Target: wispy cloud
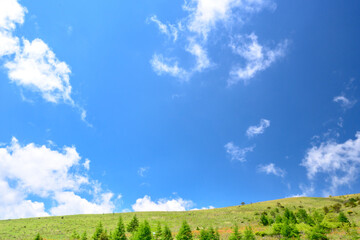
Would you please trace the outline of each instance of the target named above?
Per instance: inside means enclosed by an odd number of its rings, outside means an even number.
[[[283,177],[286,175],[286,171],[278,167],[276,167],[274,163],[271,163],[267,165],[259,165],[258,167],[258,171],[261,172],[268,174],[272,174],[276,176]]]
[[[314,181],[317,174],[327,174],[327,180],[331,182],[328,190],[331,194],[335,194],[338,188],[345,185],[350,186],[357,179],[360,168],[360,132],[357,132],[354,140],[350,139],[342,143],[337,143],[333,141],[323,142],[318,146],[314,146],[308,150],[304,159],[303,160],[301,165],[306,168],[309,180]]]
[[[349,99],[344,96],[346,95],[340,95],[335,97],[334,97],[333,101],[340,104],[341,107],[346,110],[346,109],[350,109],[351,108],[356,104],[356,100],[349,100]]]
[[[154,54],[153,57],[150,62],[152,66],[154,71],[159,75],[166,74],[182,79],[183,81],[187,81],[189,76],[188,72],[178,66],[178,62],[177,61],[173,61],[167,58],[164,58],[162,55]]]
[[[143,198],[136,199],[136,203],[132,205],[132,209],[137,212],[137,211],[141,212],[146,211],[183,211],[190,210],[188,209],[194,205],[194,203],[190,200],[185,200],[181,198],[173,199],[160,199],[156,202],[151,200],[150,196],[145,195]]]
[[[273,49],[268,48],[259,44],[257,35],[253,34],[242,36],[237,36],[230,45],[234,53],[242,57],[245,61],[245,66],[234,67],[230,73],[230,77],[228,80],[228,85],[230,86],[239,82],[239,81],[243,81],[245,84],[259,72],[266,69],[279,58],[285,55],[285,51],[289,42],[286,40],[280,43]]]
[[[145,177],[148,171],[149,171],[149,167],[140,167],[138,170],[138,175],[142,177]]]
[[[230,157],[232,161],[236,161],[245,162],[246,160],[246,155],[248,152],[252,152],[255,147],[255,146],[240,148],[240,147],[235,145],[233,142],[229,142],[224,146],[227,153]]]
[[[266,119],[261,119],[259,124],[255,126],[251,126],[247,129],[246,134],[249,138],[253,137],[257,135],[263,134],[266,128],[270,127],[270,121]]]
[[[174,39],[173,46],[169,48],[170,52],[175,47],[180,47],[187,52],[194,56],[196,62],[194,67],[184,71],[188,72],[187,76],[190,78],[196,73],[200,73],[209,68],[218,64],[212,63],[211,58],[208,53],[208,37],[210,33],[215,33],[217,29],[221,26],[222,33],[226,35],[226,40],[230,39],[232,35],[231,28],[234,24],[243,24],[248,20],[249,16],[266,8],[275,10],[276,6],[271,0],[224,0],[220,1],[206,0],[191,0],[185,2],[183,6],[184,11],[188,12],[187,16],[181,19],[175,24],[166,24],[160,21],[155,14],[147,20],[156,23],[160,32]],[[285,41],[284,44],[279,44],[278,48],[273,50],[263,48],[263,55],[262,59],[248,61],[246,69],[236,68],[231,73],[231,84],[235,84],[240,79],[249,79],[253,77],[256,72],[266,69],[271,63],[277,59],[280,54],[280,47],[285,48]],[[161,71],[173,77],[182,79],[183,75],[173,74],[173,71]],[[155,67],[156,65],[152,64],[155,72],[159,73],[159,68]],[[257,42],[257,36],[252,43],[260,46]],[[175,41],[181,37],[184,41],[178,41],[175,46]],[[237,49],[242,46],[236,46]],[[243,46],[244,49],[248,46]],[[255,36],[254,34],[249,36]]]
[[[165,24],[160,21],[156,15],[152,15],[147,21],[148,22],[154,22],[158,27],[160,32],[172,38],[174,42],[177,40],[178,36],[178,28],[171,24]]]

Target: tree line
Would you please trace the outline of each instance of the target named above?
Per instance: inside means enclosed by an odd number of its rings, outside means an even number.
[[[69,239],[73,240],[193,240],[195,237],[189,225],[185,219],[174,239],[174,235],[166,224],[163,228],[159,221],[158,223],[155,232],[152,231],[149,222],[145,219],[141,224],[135,214],[131,221],[130,221],[126,227],[121,216],[120,215],[116,228],[112,232],[108,232],[104,227],[100,221],[93,234],[94,235],[88,236],[85,230],[81,235],[75,230]],[[243,233],[240,233],[237,225],[234,225],[232,234],[227,238],[230,240],[255,240],[255,236],[250,226],[246,228]],[[220,235],[217,229],[211,228],[200,230],[199,240],[220,240]],[[35,236],[35,240],[45,240],[39,233]]]

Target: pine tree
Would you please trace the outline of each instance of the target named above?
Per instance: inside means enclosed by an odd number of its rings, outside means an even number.
[[[249,226],[248,228],[247,226],[244,232],[244,238],[242,239],[247,240],[254,240],[256,239],[251,227]]]
[[[157,227],[154,238],[156,240],[161,240],[162,235],[162,231],[160,222],[158,222]]]
[[[117,227],[113,233],[112,236],[112,240],[127,240],[125,233],[125,227],[121,216],[120,215],[118,222]]]
[[[177,240],[191,240],[193,239],[192,234],[190,227],[186,221],[183,221],[182,225],[176,237]]]
[[[131,233],[136,232],[139,226],[139,222],[135,214],[134,216],[130,222],[127,227],[127,231]]]
[[[137,231],[136,231],[134,235],[133,240],[152,240],[152,236],[151,229],[149,223],[145,220],[139,227]]]
[[[241,240],[242,238],[242,236],[240,232],[239,234],[238,227],[236,224],[233,229],[233,233],[230,235],[229,240]]]
[[[340,212],[338,218],[339,222],[344,223],[349,223],[349,220],[348,219],[343,212]]]
[[[97,226],[92,238],[94,240],[100,240],[100,238],[102,234],[104,231],[103,226],[101,222],[100,221],[98,226]]]
[[[39,233],[38,233],[35,238],[35,240],[43,240],[43,239]]]
[[[173,240],[172,234],[171,231],[167,225],[166,225],[164,229],[163,234],[161,240]]]

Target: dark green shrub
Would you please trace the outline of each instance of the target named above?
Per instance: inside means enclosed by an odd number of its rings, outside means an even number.
[[[171,231],[168,226],[165,226],[161,240],[173,240],[172,234]]]

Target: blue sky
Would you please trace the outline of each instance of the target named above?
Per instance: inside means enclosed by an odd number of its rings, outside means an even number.
[[[293,196],[326,196],[359,192],[360,151],[359,98],[360,32],[358,26],[360,5],[358,1],[222,0],[128,1],[58,1],[2,0],[0,4],[0,107],[3,113],[0,119],[0,219],[69,214],[161,210],[186,210],[229,206]]]

